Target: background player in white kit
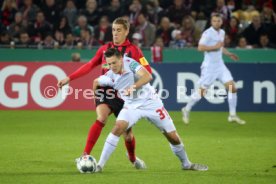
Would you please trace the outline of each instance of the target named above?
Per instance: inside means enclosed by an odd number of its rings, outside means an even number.
[[[222,53],[228,56],[235,61],[237,61],[238,57],[223,47],[224,39],[225,35],[225,31],[220,28],[223,22],[220,14],[213,14],[211,17],[211,27],[204,31],[198,45],[198,51],[204,51],[204,60],[201,66],[201,74],[200,78],[198,82],[200,86],[199,91],[195,91],[191,96],[190,100],[185,107],[182,108],[183,118],[184,123],[189,124],[189,114],[192,108],[205,94],[207,89],[213,84],[216,79],[223,83],[228,91],[228,97],[229,111],[228,122],[235,122],[239,124],[245,124],[246,122],[238,117],[236,113],[237,99],[237,90],[231,74],[227,67],[225,65],[222,57]]]
[[[97,172],[100,172],[116,147],[119,141],[120,136],[128,129],[135,125],[138,120],[142,118],[146,118],[152,122],[163,133],[170,143],[171,149],[181,162],[182,169],[187,170],[191,170],[204,171],[209,169],[206,165],[191,163],[184,149],[184,146],[177,133],[172,120],[164,107],[162,102],[156,93],[154,89],[149,83],[152,78],[148,71],[144,67],[134,60],[126,56],[122,57],[120,53],[115,48],[110,48],[105,53],[106,61],[110,68],[110,70],[105,74],[94,80],[93,89],[95,91],[99,85],[102,86],[110,86],[117,90],[121,98],[125,101],[123,109],[120,112],[117,118],[116,123],[112,131],[108,136],[105,142],[104,146],[97,168]]]

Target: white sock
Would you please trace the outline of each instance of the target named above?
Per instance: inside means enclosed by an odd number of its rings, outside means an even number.
[[[178,157],[182,164],[182,166],[186,167],[190,167],[191,163],[189,160],[184,148],[184,146],[182,143],[178,145],[174,145],[170,144],[170,146],[175,155]]]
[[[187,111],[190,111],[195,104],[201,99],[201,95],[197,92],[199,91],[194,92],[190,97],[190,100],[185,107]]]
[[[229,112],[230,116],[235,116],[236,114],[237,98],[237,93],[234,93],[228,92],[228,96]]]
[[[109,158],[113,152],[116,148],[119,141],[119,137],[111,133],[110,133],[107,138],[104,145],[98,164],[99,166],[100,164],[101,168],[103,168],[106,162]]]

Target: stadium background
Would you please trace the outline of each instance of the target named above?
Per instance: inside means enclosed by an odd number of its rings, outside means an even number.
[[[70,95],[62,104],[58,100],[54,102],[43,94],[46,87],[53,86],[57,90],[56,86],[57,80],[70,73],[92,57],[100,43],[94,41],[90,30],[78,36],[73,34],[74,40],[70,46],[66,45],[65,40],[57,40],[55,32],[63,32],[54,28],[57,23],[49,22],[52,26],[52,33],[47,31],[42,34],[35,34],[30,26],[35,23],[35,16],[12,35],[10,24],[14,23],[14,17],[17,11],[24,13],[24,1],[16,1],[18,7],[12,13],[13,17],[3,13],[5,9],[1,9],[0,76],[0,183],[7,183],[141,183],[275,183],[276,179],[275,159],[276,151],[276,89],[276,52],[273,48],[275,43],[275,15],[268,12],[276,8],[274,1],[226,1],[227,8],[232,10],[220,12],[226,13],[224,28],[231,39],[225,42],[225,46],[234,49],[230,50],[240,56],[240,60],[237,64],[225,58],[227,64],[235,78],[243,88],[239,89],[238,111],[240,116],[248,122],[245,126],[227,123],[227,102],[216,104],[203,100],[195,108],[196,112],[191,113],[191,123],[187,126],[182,123],[180,109],[184,103],[183,99],[177,100],[177,84],[186,85],[189,89],[193,87],[192,79],[196,79],[200,72],[199,68],[203,55],[195,49],[196,39],[181,40],[177,43],[172,40],[163,45],[155,42],[148,46],[138,37],[129,37],[142,46],[144,53],[149,62],[153,61],[151,46],[162,47],[162,63],[150,63],[160,76],[157,85],[159,88],[162,80],[163,87],[170,91],[171,97],[164,101],[184,142],[191,160],[207,164],[211,170],[205,173],[189,172],[184,172],[179,169],[178,160],[174,158],[166,141],[155,128],[142,119],[134,128],[137,142],[137,154],[147,162],[148,170],[140,172],[133,169],[125,157],[125,150],[122,141],[108,163],[103,173],[98,175],[80,175],[74,166],[74,158],[78,157],[82,151],[90,124],[96,117],[91,99],[84,99],[79,95],[79,100]],[[185,8],[190,3],[197,6],[190,6],[192,11],[181,11],[186,15],[191,15],[199,27],[203,21],[208,26],[208,18],[213,11],[218,11],[216,1],[195,1],[186,1]],[[249,25],[256,14],[261,16],[262,32],[250,38],[244,33],[245,27]],[[92,153],[98,160],[104,142],[114,123],[115,118],[111,117]],[[93,77],[97,76],[97,69],[88,75],[71,83],[74,88],[84,90],[90,88]],[[176,29],[188,33],[180,22],[170,22],[176,25],[170,31],[169,37],[176,36],[172,32]],[[238,29],[234,29],[230,25],[232,15],[238,18],[240,22]],[[160,7],[167,11],[174,1],[164,1],[160,0]],[[77,11],[83,13],[85,9],[85,1],[76,1]],[[105,2],[108,8],[109,1],[98,1],[99,11],[111,10],[103,6]],[[49,12],[42,1],[33,1],[38,7],[42,7],[44,13]],[[64,12],[65,1],[57,1],[60,9]],[[260,42],[261,35],[265,36],[269,41]],[[126,1],[121,1],[125,7],[132,6]],[[242,37],[246,37],[247,44],[239,41]],[[94,33],[97,33],[96,24],[92,24]],[[64,37],[74,32],[73,26],[71,33],[63,33]],[[148,1],[141,1],[144,7]],[[22,42],[25,37],[29,37],[26,42]],[[159,28],[158,23],[154,22],[155,26]],[[1,0],[0,5],[7,1]],[[80,58],[75,59],[76,53]],[[194,38],[191,33],[188,37]],[[82,62],[71,62],[77,60]]]
[[[1,99],[0,109],[45,109],[76,110],[87,110],[94,109],[91,95],[85,96],[84,91],[89,88],[94,77],[98,76],[97,68],[79,82],[78,80],[71,83],[74,90],[65,100],[61,99],[61,91],[57,89],[56,84],[58,80],[67,76],[84,63],[68,62],[70,54],[77,52],[88,59],[90,54],[92,56],[96,50],[20,50],[2,49],[0,51],[3,55],[1,65],[1,81],[2,94],[6,97]],[[274,50],[264,50],[256,49],[248,51],[232,51],[240,55],[240,61],[235,63],[227,60],[227,64],[235,79],[239,88],[239,94],[238,111],[270,111],[274,112],[276,108],[276,88],[275,84],[276,78],[274,74],[276,53]],[[182,50],[179,54],[179,50],[169,49],[163,54],[171,56],[161,64],[151,64],[154,69],[154,77],[153,84],[164,98],[164,102],[168,110],[179,110],[187,101],[192,89],[196,88],[197,82],[200,72],[200,62],[202,58],[202,54],[198,53],[195,49]],[[217,84],[213,88],[215,93],[209,97],[212,99],[200,102],[194,109],[197,110],[227,111],[227,104],[222,97],[226,94],[216,94],[218,89],[223,89],[223,85]],[[146,57],[150,60],[151,56],[149,50],[144,50]],[[12,89],[21,84],[27,86],[16,90]],[[39,80],[35,85],[34,82],[37,75],[40,76]],[[162,90],[168,90],[168,98],[165,93],[161,94]],[[47,93],[56,93],[52,96],[47,96]],[[183,87],[187,87],[187,92],[183,92]],[[46,67],[55,67],[52,69],[43,69]],[[19,71],[25,68],[23,73]],[[58,97],[53,96],[59,93]],[[48,61],[47,56],[51,56]],[[192,58],[188,55],[194,55]],[[46,91],[51,89],[55,91]]]

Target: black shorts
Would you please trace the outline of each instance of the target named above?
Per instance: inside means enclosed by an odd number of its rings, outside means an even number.
[[[124,103],[124,102],[121,98],[117,97],[117,91],[110,87],[102,87],[100,88],[99,88],[97,93],[95,94],[96,98],[96,106],[100,105],[101,104],[105,104],[109,106],[109,107],[112,111],[116,117],[117,117],[123,107]]]

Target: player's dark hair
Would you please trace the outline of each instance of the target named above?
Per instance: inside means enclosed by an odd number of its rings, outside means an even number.
[[[113,56],[115,56],[119,58],[123,56],[122,55],[120,51],[117,50],[119,49],[113,48],[108,48],[105,52],[104,54],[105,58],[109,58]]]

